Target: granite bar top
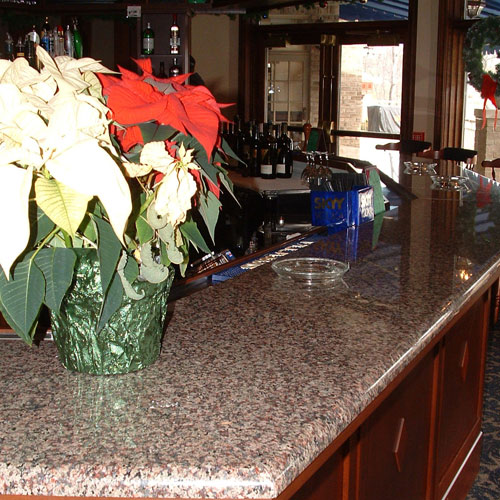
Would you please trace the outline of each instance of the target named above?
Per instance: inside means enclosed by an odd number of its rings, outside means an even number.
[[[68,372],[60,365],[54,344],[47,340],[32,349],[19,340],[0,341],[0,494],[81,496],[219,498],[273,498],[286,488],[438,333],[451,320],[474,292],[500,273],[500,186],[470,173],[470,193],[431,192],[429,178],[409,179],[418,198],[359,227],[326,236],[296,254],[306,256],[326,256],[349,262],[350,269],[342,283],[331,289],[307,290],[281,280],[267,264],[171,304],[172,314],[166,329],[160,360],[145,370],[130,375],[99,377]]]

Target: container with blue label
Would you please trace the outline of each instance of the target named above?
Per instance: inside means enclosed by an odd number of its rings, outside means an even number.
[[[311,208],[312,224],[316,226],[326,226],[338,229],[343,229],[348,227],[355,226],[374,219],[374,194],[372,186],[357,186],[349,191],[311,191]]]

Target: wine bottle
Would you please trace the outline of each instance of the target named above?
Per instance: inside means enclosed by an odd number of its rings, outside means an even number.
[[[155,36],[153,29],[151,27],[151,23],[148,21],[147,25],[142,34],[142,55],[150,55],[154,54]]]
[[[292,176],[293,168],[293,152],[292,141],[288,135],[288,127],[287,123],[281,123],[281,133],[278,140],[277,166],[276,175],[280,178],[289,178]]]
[[[83,44],[81,35],[78,29],[78,23],[77,18],[73,19],[73,33],[74,53],[74,57],[77,58],[81,58],[83,55]]]
[[[237,114],[234,118],[234,147],[233,149],[236,154],[238,158],[243,159],[243,144],[244,136],[241,124],[241,120]]]
[[[178,65],[177,58],[173,58],[173,63],[169,69],[169,75],[170,77],[174,77],[180,75],[181,73],[181,67]]]
[[[174,55],[179,54],[180,42],[179,27],[177,23],[177,15],[173,13],[173,18],[172,23],[170,27],[170,53]]]
[[[251,156],[252,132],[252,126],[251,122],[246,122],[244,125],[244,129],[242,134],[241,153],[241,157],[243,164],[243,176],[251,176]]]
[[[260,169],[260,176],[264,179],[271,179],[276,178],[276,148],[277,146],[275,138],[271,132],[272,124],[268,123],[263,124],[263,133],[260,139],[260,156],[261,160]]]
[[[252,130],[252,135],[250,143],[249,173],[253,177],[258,177],[260,174],[260,154],[259,127],[253,123]]]

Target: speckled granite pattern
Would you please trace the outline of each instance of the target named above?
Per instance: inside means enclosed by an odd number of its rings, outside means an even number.
[[[55,346],[46,341],[31,349],[19,341],[0,341],[0,493],[46,495],[221,498],[274,498],[367,406],[457,312],[473,291],[499,272],[500,246],[500,187],[495,184],[485,204],[482,189],[473,178],[474,190],[465,196],[421,193],[419,198],[354,231],[333,234],[300,251],[301,255],[323,255],[351,262],[344,283],[331,290],[307,291],[279,279],[268,264],[171,304],[172,314],[166,330],[160,360],[146,370],[128,375],[101,377],[66,372],[58,362]],[[470,279],[462,282],[459,272],[466,258]]]

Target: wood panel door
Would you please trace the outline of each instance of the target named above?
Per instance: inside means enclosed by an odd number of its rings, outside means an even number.
[[[436,471],[437,493],[436,498],[441,498],[465,459],[479,434],[481,423],[484,368],[489,307],[489,295],[485,293],[459,321],[444,338],[441,356],[440,396],[437,438]]]
[[[358,476],[359,500],[423,500],[428,498],[430,487],[428,483],[428,477],[431,435],[431,419],[434,395],[433,385],[434,375],[436,370],[435,351],[431,351],[421,362],[382,404],[361,428],[359,448]]]

